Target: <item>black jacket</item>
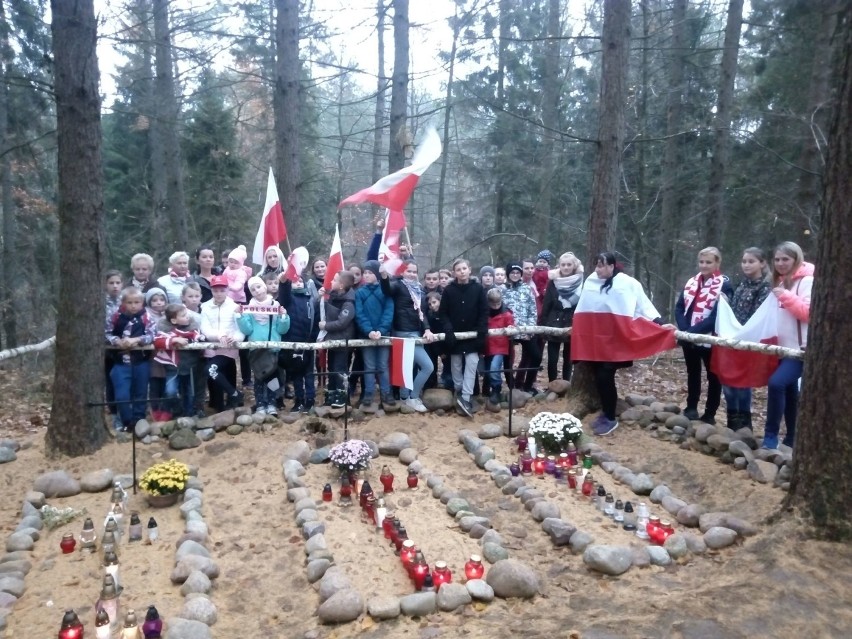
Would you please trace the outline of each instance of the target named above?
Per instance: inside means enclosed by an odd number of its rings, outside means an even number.
[[[422,321],[407,287],[397,279],[392,280],[381,276],[379,279],[382,292],[394,301],[394,310],[392,330],[402,332],[415,332],[422,334],[429,326],[426,316],[427,302],[424,295],[421,295],[420,306],[423,317]]]
[[[444,331],[447,335],[447,351],[451,354],[463,354],[484,351],[488,327],[488,307],[484,289],[478,282],[470,281],[466,284],[461,284],[453,281],[448,284],[443,293],[439,310],[439,314],[444,324]],[[466,332],[474,331],[478,334],[475,339],[456,340],[452,334],[456,332]]]

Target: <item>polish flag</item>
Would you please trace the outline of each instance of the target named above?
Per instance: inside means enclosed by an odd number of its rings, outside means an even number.
[[[380,258],[380,270],[386,272],[390,276],[399,276],[406,270],[407,264],[402,259],[397,256],[389,256],[382,260]]]
[[[333,279],[336,274],[344,269],[343,258],[338,226],[336,224],[335,231],[335,236],[333,242],[329,259],[327,263],[327,268],[323,286],[328,294],[331,290],[331,284]]]
[[[391,384],[402,388],[413,389],[414,379],[414,355],[416,344],[414,338],[393,338],[392,343],[391,372]]]
[[[309,253],[305,247],[297,247],[290,255],[287,260],[288,264],[287,270],[285,272],[285,277],[292,282],[296,282],[302,275],[309,261]]]
[[[611,290],[600,291],[605,281],[592,274],[586,281],[574,314],[571,338],[571,360],[576,361],[609,362],[625,362],[648,357],[676,347],[673,331],[663,328],[652,321],[660,316],[638,281],[622,273],[613,278]]]
[[[402,211],[410,198],[420,177],[441,154],[442,148],[440,138],[434,129],[430,128],[426,132],[413,157],[410,165],[399,170],[392,174],[382,178],[373,185],[350,196],[340,202],[339,207],[349,204],[356,204],[367,202],[386,207],[392,211]]]
[[[406,219],[403,210],[389,210],[387,212],[383,234],[379,250],[379,260],[384,261],[395,257],[399,259],[400,255],[401,235],[406,225]]]
[[[252,260],[256,264],[261,265],[265,264],[264,256],[266,249],[272,246],[276,246],[287,238],[287,232],[282,210],[271,166],[269,170],[266,199],[263,214],[254,244]]]
[[[738,388],[750,388],[766,386],[769,379],[779,365],[779,358],[761,353],[714,346],[712,350],[710,368],[719,378],[722,384]],[[774,295],[769,295],[744,326],[740,325],[727,301],[721,296],[718,301],[715,333],[720,337],[773,345],[778,345],[777,326],[777,300]]]

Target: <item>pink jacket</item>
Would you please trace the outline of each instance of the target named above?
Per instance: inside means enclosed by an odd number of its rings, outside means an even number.
[[[779,297],[778,331],[779,345],[797,349],[806,347],[807,343],[811,292],[813,283],[814,265],[804,261],[792,278],[791,288],[783,292]]]
[[[228,296],[236,302],[244,304],[247,301],[244,288],[247,281],[252,274],[252,268],[244,266],[236,269],[225,268],[222,274],[228,279]]]

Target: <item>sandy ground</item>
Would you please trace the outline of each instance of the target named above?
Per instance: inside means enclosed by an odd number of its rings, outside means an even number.
[[[541,575],[542,595],[531,601],[497,600],[484,608],[376,623],[367,617],[340,627],[320,626],[314,614],[319,598],[305,577],[303,542],[294,522],[281,470],[281,452],[288,442],[303,438],[298,423],[264,434],[220,435],[196,449],[171,453],[163,445],[139,446],[139,473],[153,461],[172,456],[199,467],[205,487],[204,513],[211,530],[210,549],[222,572],[211,595],[220,615],[212,629],[214,637],[335,638],[453,638],[568,637],[573,630],[584,638],[633,637],[839,637],[852,635],[852,548],[808,539],[791,514],[772,526],[763,522],[780,507],[782,491],[755,483],[714,459],[653,439],[643,430],[624,427],[597,441],[623,463],[667,483],[677,496],[760,523],[760,533],[739,545],[668,567],[635,568],[617,579],[587,572],[580,557],[553,546],[518,500],[503,495],[457,443],[457,430],[505,418],[501,415],[478,414],[473,421],[454,416],[417,415],[376,418],[353,427],[353,436],[377,440],[397,429],[409,433],[425,467],[444,476],[446,484],[463,493],[506,539],[512,556],[531,565]],[[29,638],[56,636],[64,608],[75,608],[91,633],[101,578],[98,556],[60,555],[59,538],[69,529],[78,537],[82,520],[43,534],[32,554],[33,569],[26,579],[27,590],[12,611],[4,637]],[[177,507],[151,510],[139,494],[131,497],[131,508],[158,519],[162,540],[155,545],[125,544],[121,547],[122,605],[142,612],[153,602],[165,618],[178,614],[184,600],[169,579],[182,522]],[[0,466],[0,525],[7,535],[18,523],[21,500],[38,474],[61,467],[78,477],[89,471],[107,467],[119,473],[131,472],[131,445],[111,443],[91,457],[53,462],[44,458],[44,427],[37,424],[27,429],[1,409],[0,437],[12,436],[31,445],[18,453],[17,461]],[[360,520],[360,508],[340,508],[335,501],[320,507],[331,551],[362,594],[408,594],[412,588],[383,537]],[[467,557],[478,549],[477,542],[461,532],[423,483],[417,492],[404,489],[404,467],[394,458],[380,458],[368,474],[377,488],[381,463],[388,463],[396,476],[398,489],[388,500],[430,562],[444,558],[457,578]],[[549,480],[541,484],[568,519],[603,543],[640,543]],[[683,400],[674,363],[644,363],[618,378],[622,391],[656,390],[660,400]],[[84,508],[101,520],[110,495],[103,493],[50,500],[52,505]],[[311,466],[305,478],[317,500],[323,484],[335,476],[329,466]],[[510,440],[492,440],[499,459],[509,462],[513,456]],[[631,498],[601,471],[597,475],[620,497]],[[537,409],[531,406],[519,412],[531,416]],[[532,406],[559,409],[559,404]]]

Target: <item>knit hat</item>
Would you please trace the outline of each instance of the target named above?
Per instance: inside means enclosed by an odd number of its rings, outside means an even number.
[[[161,288],[157,287],[151,287],[145,294],[145,305],[149,306],[152,299],[155,295],[159,295],[163,296],[168,303],[168,296],[165,291]]]
[[[543,259],[550,264],[552,264],[555,256],[550,250],[544,249],[538,253],[536,257],[536,261]]]
[[[228,259],[234,259],[242,266],[247,257],[247,253],[246,249],[244,245],[240,245],[231,251],[228,256]]]
[[[507,264],[506,269],[507,276],[511,271],[515,270],[519,271],[523,274],[523,265],[519,262],[511,262]]]
[[[380,277],[380,263],[376,260],[369,260],[364,263],[362,271],[369,271],[373,273],[377,278]]]
[[[489,265],[486,265],[481,267],[479,274],[481,279],[484,275],[488,274],[493,278],[495,274],[495,271],[493,267]]]
[[[210,288],[217,287],[228,287],[228,278],[224,275],[214,275],[210,280]]]
[[[265,286],[265,282],[262,278],[257,276],[252,276],[254,277],[249,278],[247,284],[249,288],[250,291],[252,287],[253,286],[257,284],[260,284]]]

